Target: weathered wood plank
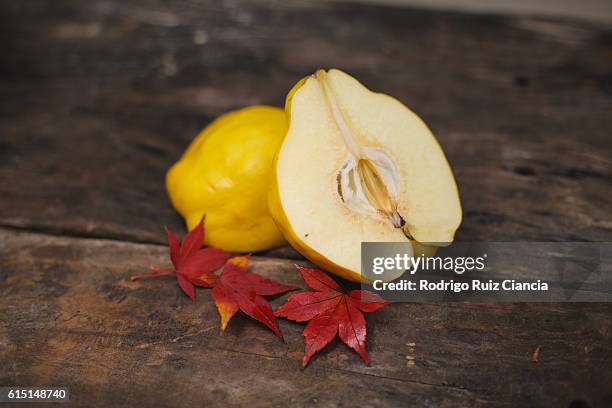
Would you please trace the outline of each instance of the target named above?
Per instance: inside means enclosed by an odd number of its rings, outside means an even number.
[[[156,2],[147,0],[91,2],[34,0],[5,2],[0,11],[0,197],[0,280],[0,384],[40,385],[69,384],[80,406],[133,406],[134,399],[150,405],[235,405],[385,405],[407,403],[423,406],[566,406],[576,398],[603,407],[610,398],[612,312],[609,305],[506,304],[502,305],[394,305],[368,317],[370,368],[339,343],[317,356],[306,371],[298,371],[302,350],[301,326],[282,321],[286,344],[252,321],[238,316],[223,335],[218,333],[218,316],[207,291],[199,291],[200,300],[193,306],[171,281],[129,283],[125,278],[165,259],[165,247],[112,241],[117,240],[163,244],[162,224],[180,232],[182,223],[165,198],[163,174],[200,128],[224,111],[254,103],[280,104],[295,80],[321,66],[345,68],[373,88],[398,96],[430,124],[448,154],[459,183],[465,214],[460,240],[610,240],[612,231],[610,140],[612,97],[612,29],[596,25],[540,19],[479,16],[315,2]],[[255,259],[256,271],[289,283],[300,283],[288,260]],[[530,363],[531,352],[542,344],[541,363]],[[273,255],[295,257],[295,252],[283,248]],[[47,234],[19,233],[19,228]],[[112,240],[78,239],[95,236]]]
[[[216,406],[253,405],[317,404],[327,406],[364,404],[378,406],[409,402],[417,406],[566,406],[577,397],[599,405],[609,396],[612,377],[609,366],[612,355],[612,310],[610,304],[467,304],[460,307],[450,304],[395,304],[367,317],[370,366],[364,366],[357,355],[338,342],[314,358],[308,369],[299,371],[303,348],[302,325],[280,321],[286,344],[265,328],[243,316],[236,316],[225,333],[219,333],[219,319],[208,290],[198,290],[198,301],[193,305],[171,279],[131,282],[126,278],[147,269],[149,264],[165,265],[168,250],[160,246],[91,239],[71,238],[0,230],[0,385],[70,385],[76,402],[83,406],[132,406],[136,399],[144,405],[181,406],[200,404]],[[254,257],[252,268],[258,273],[290,284],[303,285],[290,260]],[[540,364],[531,363],[531,354],[538,345],[543,346]],[[284,297],[273,300],[274,307],[283,303]]]
[[[612,29],[603,26],[541,19],[478,16],[329,3],[241,2],[173,2],[133,1],[81,2],[39,0],[6,3],[0,12],[0,34],[5,51],[0,57],[0,155],[0,225],[62,233],[162,243],[159,226],[183,227],[165,197],[163,174],[201,127],[223,111],[255,103],[282,104],[285,93],[297,79],[319,67],[338,66],[354,74],[370,87],[393,94],[413,108],[431,125],[448,155],[458,181],[465,214],[459,240],[609,240],[612,235],[612,206],[607,193],[612,182],[609,133],[612,128]]]

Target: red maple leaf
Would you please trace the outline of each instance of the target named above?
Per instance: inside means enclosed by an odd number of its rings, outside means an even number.
[[[212,290],[212,294],[221,317],[221,327],[224,331],[229,321],[239,309],[246,314],[262,323],[273,331],[278,337],[282,338],[274,313],[269,304],[263,297],[283,293],[295,289],[295,287],[282,284],[253,273],[249,273],[247,268],[248,262],[248,256],[239,256],[231,259],[226,263],[220,276]]]
[[[204,237],[204,217],[199,224],[190,232],[184,237],[181,244],[171,231],[166,226],[165,228],[168,238],[170,250],[170,257],[173,265],[173,269],[165,269],[154,267],[150,268],[156,273],[132,276],[130,279],[133,281],[143,278],[147,278],[165,276],[175,274],[179,285],[185,294],[195,301],[195,285],[203,287],[213,287],[217,281],[217,277],[214,272],[222,266],[231,256],[231,254],[220,249],[210,247],[202,248]]]
[[[366,340],[366,325],[364,316],[361,312],[373,312],[389,304],[378,295],[364,290],[354,290],[346,294],[337,283],[323,272],[317,269],[297,266],[306,284],[316,292],[303,292],[290,296],[285,304],[275,312],[276,316],[299,322],[309,321],[302,334],[305,338],[305,352],[302,362],[302,367],[306,366],[312,356],[331,342],[337,333],[343,342],[358,353],[367,365],[368,359],[365,346]]]

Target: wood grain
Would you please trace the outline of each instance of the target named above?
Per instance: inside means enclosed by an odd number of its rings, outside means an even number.
[[[609,240],[612,235],[612,204],[607,195],[612,183],[610,132],[612,124],[612,30],[594,25],[547,20],[460,15],[344,4],[261,2],[129,2],[34,1],[6,3],[1,12],[3,42],[0,113],[1,156],[0,179],[0,225],[73,235],[103,237],[162,243],[159,226],[183,227],[164,195],[163,175],[200,128],[225,111],[255,103],[280,105],[293,83],[321,66],[344,68],[373,89],[391,93],[419,113],[436,133],[455,171],[464,208],[464,221],[458,240]]]
[[[396,304],[368,316],[368,349],[372,362],[368,368],[340,342],[314,358],[307,370],[299,371],[303,345],[300,325],[281,321],[285,344],[252,320],[237,315],[223,335],[208,291],[198,290],[199,301],[192,305],[171,280],[129,282],[126,277],[167,261],[163,224],[180,233],[184,226],[165,197],[164,173],[200,129],[224,111],[256,103],[281,105],[293,82],[321,67],[337,67],[352,73],[370,88],[395,95],[422,116],[437,136],[450,161],[458,183],[465,215],[458,240],[537,241],[612,241],[611,163],[612,95],[612,28],[602,25],[545,19],[471,15],[320,2],[248,1],[133,1],[9,0],[0,9],[0,241],[0,385],[70,385],[75,406],[215,406],[509,406],[564,406],[581,401],[597,408],[612,402],[612,309],[609,304]],[[301,284],[291,265],[299,255],[290,248],[281,248],[254,258],[254,271],[288,283]],[[530,362],[535,348],[540,347],[539,363]]]
[[[609,304],[394,304],[367,317],[370,366],[365,366],[356,354],[339,342],[313,358],[309,368],[299,371],[303,350],[302,325],[280,320],[286,343],[281,342],[265,327],[239,314],[232,320],[225,333],[220,333],[218,314],[208,290],[197,290],[198,302],[192,304],[172,279],[131,282],[128,276],[145,271],[150,264],[165,265],[168,250],[156,245],[118,242],[110,240],[71,238],[0,230],[2,279],[5,283],[0,290],[0,385],[70,385],[74,403],[82,407],[132,406],[136,400],[140,406],[237,406],[245,404],[258,406],[313,405],[330,406],[363,404],[375,406],[394,405],[408,400],[416,406],[563,406],[584,395],[596,403],[609,398],[612,315]],[[251,271],[290,284],[303,286],[291,260],[254,257]],[[541,345],[540,363],[531,363],[532,352]],[[283,303],[285,296],[272,300],[275,307]]]

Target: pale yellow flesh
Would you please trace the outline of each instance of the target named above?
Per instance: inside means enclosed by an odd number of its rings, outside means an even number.
[[[395,228],[387,218],[376,212],[363,212],[348,208],[339,196],[337,176],[349,153],[319,79],[310,76],[295,92],[287,109],[291,112],[289,129],[278,154],[273,174],[275,191],[271,192],[271,213],[287,238],[305,255],[315,262],[323,260],[331,271],[358,281],[360,274],[360,242],[403,242],[408,240],[401,228]],[[425,243],[443,244],[451,242],[461,220],[461,210],[455,182],[445,157],[437,142],[425,124],[411,111],[398,101],[386,95],[373,93],[347,74],[337,70],[330,70],[326,76],[327,84],[358,146],[367,149],[380,149],[392,159],[398,171],[399,187],[398,210],[406,222],[406,231],[418,241]]]

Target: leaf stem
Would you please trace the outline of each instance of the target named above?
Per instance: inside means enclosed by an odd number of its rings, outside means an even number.
[[[152,278],[172,275],[173,274],[175,273],[174,269],[166,268],[161,268],[154,266],[150,266],[150,270],[155,272],[154,273],[146,274],[135,275],[130,277],[130,281],[134,281],[145,278]]]

